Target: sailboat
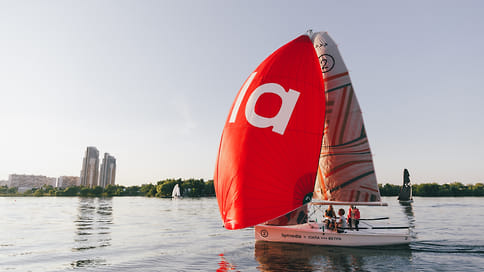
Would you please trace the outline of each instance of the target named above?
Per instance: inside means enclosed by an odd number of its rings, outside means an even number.
[[[365,246],[405,244],[410,242],[408,230],[404,232],[396,232],[402,227],[374,227],[368,223],[357,231],[346,229],[330,229],[322,222],[308,218],[309,208],[321,205],[358,205],[383,206],[378,188],[370,150],[359,105],[356,99],[348,72],[336,45],[327,32],[307,32],[277,50],[261,63],[243,84],[230,110],[221,138],[214,177],[214,182],[220,213],[226,229],[238,229],[255,226],[255,239],[266,241],[339,246]]]
[[[410,177],[409,173],[407,169],[404,169],[403,178],[403,184],[401,188],[399,193],[398,200],[402,203],[412,203],[413,201],[412,191],[412,187],[410,183]]]
[[[175,184],[175,185],[172,191],[172,198],[175,199],[181,198],[180,187],[179,189],[179,184]]]

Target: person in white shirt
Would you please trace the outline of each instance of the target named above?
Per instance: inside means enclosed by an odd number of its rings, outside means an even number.
[[[346,227],[346,218],[344,214],[345,214],[345,211],[342,207],[338,212],[339,217],[336,222],[336,230],[340,233],[344,232],[344,228]]]

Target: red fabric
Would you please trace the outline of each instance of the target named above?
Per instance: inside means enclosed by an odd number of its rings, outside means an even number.
[[[354,219],[359,220],[360,218],[360,214],[359,209],[355,208],[354,210],[351,208],[349,208],[348,215],[348,222],[352,217],[353,219],[352,212],[354,212]]]
[[[237,229],[252,226],[280,216],[302,205],[304,196],[313,191],[322,138],[325,108],[325,99],[322,75],[317,56],[309,38],[305,35],[299,37],[280,48],[271,55],[255,69],[256,74],[241,101],[238,111],[236,109],[237,99],[232,106],[230,113],[235,112],[235,122],[230,122],[231,113],[227,120],[222,134],[214,177],[214,183],[221,215],[226,229]],[[263,128],[257,127],[247,121],[245,110],[250,96],[258,87],[268,83],[279,84],[287,93],[291,90],[298,92],[299,96],[283,133],[275,133],[272,126]],[[277,94],[265,93],[259,97],[254,108],[255,114],[269,118],[273,117],[280,111],[282,100]]]

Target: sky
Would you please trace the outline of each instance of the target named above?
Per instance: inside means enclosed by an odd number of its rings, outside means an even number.
[[[169,178],[197,178],[212,179],[221,132],[236,94],[250,73],[271,53],[308,30],[327,31],[337,43],[350,74],[363,114],[379,183],[401,184],[404,167],[410,170],[412,183],[484,182],[484,93],[481,84],[484,73],[483,1],[252,1],[184,1],[109,0],[99,1],[0,1],[0,180],[7,180],[9,174],[32,174],[53,177],[79,175],[86,146],[96,146],[102,155],[107,152],[117,158],[116,183],[129,186],[155,182]]]

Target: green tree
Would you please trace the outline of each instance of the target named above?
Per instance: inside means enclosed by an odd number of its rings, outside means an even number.
[[[183,181],[182,186],[184,189],[183,191],[185,196],[192,197],[198,197],[202,196],[203,193],[205,188],[205,184],[203,180],[192,179],[188,179],[188,180]]]
[[[96,186],[92,188],[91,191],[91,195],[94,196],[101,196],[103,192],[103,188],[99,186]]]
[[[116,195],[117,195],[117,186],[110,184],[108,184],[104,189],[104,193],[103,195],[110,197]]]
[[[33,196],[40,197],[38,196],[43,196],[43,190],[40,188],[36,190],[33,194]]]
[[[209,180],[205,185],[204,196],[213,196],[217,195],[215,193],[214,181],[213,180]]]
[[[124,186],[117,186],[115,195],[118,196],[129,196],[129,193]]]
[[[54,189],[55,188],[51,185],[44,185],[42,188],[44,192],[49,192],[49,191]]]
[[[63,196],[77,196],[80,190],[80,187],[74,186],[70,187],[65,188],[63,192],[62,193]]]
[[[33,188],[28,190],[27,190],[22,194],[26,196],[32,195],[35,190],[37,190],[37,188]]]
[[[140,189],[140,190],[145,196],[150,197],[154,197],[156,194],[156,188],[153,184],[149,183],[151,184],[143,184]]]
[[[484,184],[480,183],[477,183],[471,187],[471,189],[473,196],[484,196]]]
[[[125,191],[126,195],[133,196],[143,195],[142,194],[140,190],[142,188],[139,186],[129,186],[131,187],[127,187]]]
[[[379,189],[382,196],[398,196],[400,191],[401,186],[391,184],[387,184],[383,185],[382,184],[378,184]]]
[[[181,181],[170,179],[168,180],[158,182],[158,184],[156,187],[157,192],[156,196],[159,197],[171,197],[172,192],[175,185],[179,182],[181,182]]]
[[[86,187],[82,187],[81,189],[80,187],[79,194],[80,196],[85,197],[89,196],[91,190],[89,189],[91,188]]]

